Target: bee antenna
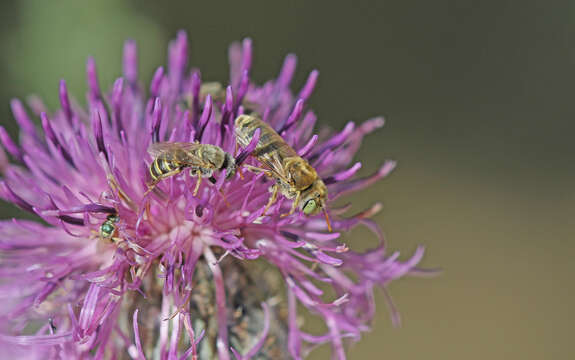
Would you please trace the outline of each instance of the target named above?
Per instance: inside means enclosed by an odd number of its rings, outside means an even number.
[[[332,229],[328,213],[326,209],[324,207],[323,209],[324,214],[326,221],[326,222],[329,232],[332,232]]]

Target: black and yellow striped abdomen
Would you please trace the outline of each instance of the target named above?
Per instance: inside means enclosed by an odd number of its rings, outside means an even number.
[[[151,176],[154,181],[158,181],[168,176],[174,175],[176,173],[182,170],[180,163],[178,162],[160,157],[157,157],[152,163],[149,170]]]

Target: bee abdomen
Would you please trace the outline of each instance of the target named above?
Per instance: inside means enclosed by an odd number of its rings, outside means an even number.
[[[165,159],[156,158],[153,162],[150,167],[150,174],[153,180],[157,180],[179,168],[175,164]]]

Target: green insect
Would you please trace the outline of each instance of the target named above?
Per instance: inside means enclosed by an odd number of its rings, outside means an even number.
[[[106,219],[101,225],[99,229],[99,234],[102,239],[107,240],[109,241],[113,239],[117,232],[116,224],[119,220],[119,217],[115,214],[109,214]]]

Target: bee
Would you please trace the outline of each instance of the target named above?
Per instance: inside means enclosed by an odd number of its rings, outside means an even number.
[[[217,82],[203,82],[200,87],[200,91],[199,95],[202,100],[208,95],[211,95],[212,99],[217,101],[224,102],[226,97],[226,89],[221,83]]]
[[[199,100],[200,104],[204,102],[207,96],[210,95],[213,101],[221,103],[225,103],[227,94],[226,89],[220,82],[214,82],[203,82],[200,87],[199,94]],[[245,110],[250,111],[254,111],[258,107],[255,103],[248,100],[244,98],[241,103]],[[184,99],[183,105],[187,108],[192,108],[193,104],[193,97],[188,97]]]
[[[102,239],[105,240],[111,241],[113,239],[117,232],[116,224],[119,220],[119,217],[115,214],[109,214],[106,219],[101,225],[99,229],[99,234]]]
[[[212,176],[214,171],[226,170],[226,178],[229,179],[235,174],[236,168],[235,161],[233,157],[218,146],[206,144],[179,142],[161,142],[151,144],[148,151],[154,159],[150,166],[149,170],[152,180],[149,191],[160,181],[171,176],[178,174],[186,168],[190,168],[190,175],[198,178],[193,194],[196,197],[201,183],[202,178],[209,178],[213,182],[215,181]]]
[[[293,214],[298,207],[306,216],[315,215],[323,210],[326,220],[327,226],[330,232],[331,228],[328,214],[325,208],[325,204],[327,197],[327,187],[319,177],[315,169],[304,159],[297,155],[296,151],[286,143],[282,137],[269,125],[257,117],[249,115],[242,115],[235,119],[235,132],[238,143],[245,147],[249,144],[256,130],[260,128],[260,138],[252,154],[264,166],[263,170],[245,165],[247,169],[263,172],[268,176],[274,178],[276,181],[271,190],[272,193],[264,210],[264,214],[277,199],[278,193],[280,193],[289,199],[294,199],[289,213],[281,216],[287,216]]]

